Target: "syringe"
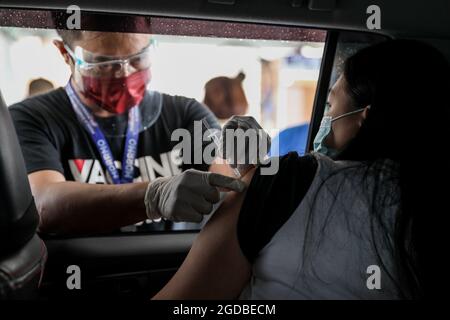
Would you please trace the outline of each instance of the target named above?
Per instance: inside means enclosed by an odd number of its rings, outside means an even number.
[[[223,158],[222,150],[222,140],[221,135],[222,137],[222,131],[218,129],[211,129],[211,127],[205,118],[202,119],[203,124],[205,127],[209,132],[209,136],[212,140],[213,142],[216,146],[217,153],[219,158]],[[228,164],[236,178],[240,179],[241,178],[241,174],[239,170],[235,167],[232,166]]]

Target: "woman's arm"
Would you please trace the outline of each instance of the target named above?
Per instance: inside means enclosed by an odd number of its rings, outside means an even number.
[[[153,299],[232,299],[237,298],[251,277],[251,266],[241,251],[237,237],[237,223],[241,206],[245,196],[245,192],[241,193],[230,192],[219,209],[213,215],[196,239],[187,257],[177,272],[168,283]],[[242,179],[248,186],[253,176],[254,170],[250,170]]]

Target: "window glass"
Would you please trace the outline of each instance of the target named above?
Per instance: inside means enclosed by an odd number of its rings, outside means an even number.
[[[333,64],[333,68],[330,80],[330,88],[334,84],[341,74],[343,70],[345,60],[354,54],[358,51],[364,48],[369,46],[386,40],[386,37],[378,35],[362,33],[352,32],[341,32],[339,35]]]

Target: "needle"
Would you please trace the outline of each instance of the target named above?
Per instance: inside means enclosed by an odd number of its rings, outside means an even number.
[[[216,133],[214,133],[206,119],[207,118],[203,118],[202,121],[207,130],[209,130],[210,134],[209,136],[212,140],[214,144],[215,144],[218,151],[219,156],[222,158],[222,140],[218,137]],[[235,175],[239,180],[241,177],[240,171],[236,168],[234,168],[230,165],[229,165]],[[219,134],[221,135],[221,130],[217,130]]]

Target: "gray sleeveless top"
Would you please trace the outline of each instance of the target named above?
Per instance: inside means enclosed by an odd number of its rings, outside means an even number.
[[[251,280],[241,294],[240,299],[395,299],[400,297],[396,287],[396,276],[391,246],[395,217],[399,209],[400,200],[398,182],[395,176],[395,163],[388,161],[382,162],[377,170],[371,170],[359,162],[335,161],[321,154],[313,153],[318,163],[317,170],[311,186],[300,204],[284,225],[275,234],[271,240],[260,252],[253,265]],[[372,220],[374,210],[381,212],[379,220]],[[374,277],[379,279],[380,289],[374,288],[373,284],[377,281]],[[379,273],[372,270],[370,266],[378,266]],[[373,188],[377,188],[376,199],[373,199]],[[305,244],[305,235],[308,231],[308,236]],[[379,179],[376,184],[376,175]],[[375,238],[371,237],[374,231]]]

